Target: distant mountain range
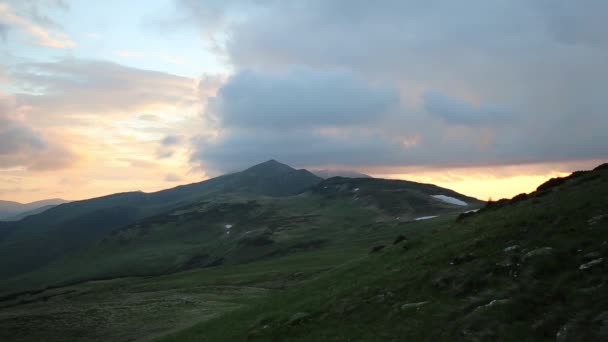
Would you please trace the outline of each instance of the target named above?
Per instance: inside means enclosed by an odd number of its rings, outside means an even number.
[[[63,267],[71,279],[95,278],[129,274],[125,270],[142,261],[140,253],[153,247],[153,254],[179,246],[192,246],[194,241],[209,250],[206,254],[205,263],[212,263],[216,260],[231,260],[236,263],[249,261],[269,253],[280,253],[279,244],[271,245],[275,252],[262,249],[251,250],[248,243],[233,240],[221,249],[213,252],[211,246],[217,244],[216,228],[240,222],[236,231],[247,224],[252,230],[290,225],[293,219],[283,217],[295,215],[336,217],[333,230],[341,226],[344,214],[353,218],[364,213],[366,219],[355,223],[360,224],[369,220],[392,220],[405,221],[424,216],[463,211],[462,207],[436,199],[432,195],[445,195],[468,203],[474,208],[482,205],[480,201],[434,185],[395,180],[335,177],[325,180],[306,170],[297,170],[274,160],[270,160],[239,172],[152,193],[128,192],[62,204],[16,222],[0,222],[0,278],[16,277],[15,286],[23,287],[22,274],[38,272],[32,279],[37,279],[43,272],[37,271],[67,258],[82,264],[88,258],[94,263],[107,258],[108,270],[86,268],[82,273],[76,272],[77,266]],[[137,274],[165,272],[170,269],[186,267],[193,252],[183,251],[177,265],[173,259],[178,255],[164,254],[160,260],[148,255],[149,264],[138,267]],[[53,284],[62,279],[59,271],[45,271],[51,275],[47,283]],[[132,234],[127,240],[139,246],[123,250],[125,230]],[[200,227],[196,230],[177,234],[181,230],[170,227]],[[8,280],[0,293],[13,287]],[[160,246],[146,240],[163,241]],[[285,237],[287,242],[299,235]],[[40,282],[32,280],[32,287]],[[319,240],[313,235],[307,238]]]
[[[24,204],[22,203],[11,201],[6,201],[0,200],[0,220],[14,221],[30,215],[36,214],[60,204],[66,203],[70,201],[68,201],[61,199],[48,199]]]
[[[346,170],[329,170],[325,169],[323,170],[311,170],[315,175],[324,179],[335,177],[358,178],[371,178],[371,176],[356,171]]]

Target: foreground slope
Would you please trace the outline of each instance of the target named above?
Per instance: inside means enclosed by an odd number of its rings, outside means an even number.
[[[495,203],[475,214],[463,215],[456,221],[439,222],[420,235],[407,234],[406,239],[397,239],[386,248],[363,259],[346,264],[302,285],[261,301],[255,306],[239,310],[166,337],[161,341],[416,341],[461,340],[470,341],[514,340],[600,341],[608,338],[608,167],[604,165],[591,172],[579,172],[568,178],[551,180],[534,193]]]

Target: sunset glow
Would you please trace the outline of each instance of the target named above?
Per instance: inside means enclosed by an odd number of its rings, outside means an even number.
[[[397,19],[385,8],[359,13],[357,8],[339,9],[314,0],[310,4],[238,2],[215,6],[188,0],[154,0],[142,7],[134,2],[46,1],[0,1],[0,199],[24,202],[57,197],[73,200],[127,191],[153,191],[229,173],[272,158],[297,167],[327,169],[335,165],[381,177],[404,179],[437,184],[485,200],[531,191],[547,179],[594,167],[608,157],[607,119],[604,96],[592,90],[606,83],[605,62],[596,51],[606,51],[605,40],[594,39],[591,27],[554,29],[559,10],[543,11],[523,3],[509,5],[514,13],[530,13],[508,22],[489,5],[479,4],[479,11],[492,18],[474,30],[441,11],[432,11],[414,21]],[[364,16],[368,18],[361,27],[351,23]],[[463,35],[468,46],[452,45]],[[453,8],[463,17],[479,15]],[[312,30],[300,31],[297,21]],[[333,23],[335,16],[344,18],[345,22]],[[517,52],[538,49],[527,54]]]

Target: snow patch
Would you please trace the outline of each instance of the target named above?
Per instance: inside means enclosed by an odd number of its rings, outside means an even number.
[[[432,195],[432,197],[433,197],[444,202],[456,205],[465,206],[469,205],[465,202],[455,198],[449,196],[441,195]]]
[[[361,188],[356,188],[352,191],[354,192],[358,192],[360,189]]]
[[[428,216],[420,217],[413,219],[416,221],[431,219],[438,217],[438,215],[434,216]]]
[[[225,224],[224,227],[227,235],[231,234],[230,233],[230,229],[234,226],[231,224]]]
[[[473,213],[474,213],[480,210],[481,209],[473,209],[475,210],[471,210],[463,212],[464,214]]]

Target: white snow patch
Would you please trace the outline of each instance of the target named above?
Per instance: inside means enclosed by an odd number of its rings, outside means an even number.
[[[358,192],[360,189],[361,188],[356,188],[352,191],[354,192]]]
[[[432,195],[432,197],[433,197],[447,203],[453,204],[455,205],[466,206],[469,205],[465,202],[455,198],[449,196],[441,195]]]
[[[413,219],[416,221],[431,219],[438,217],[438,215],[434,216],[428,216],[420,217]]]
[[[474,213],[480,210],[481,209],[475,209],[473,210],[465,211],[464,214],[470,213]]]
[[[230,224],[226,224],[225,227],[225,229],[229,230],[230,229],[234,226]]]

